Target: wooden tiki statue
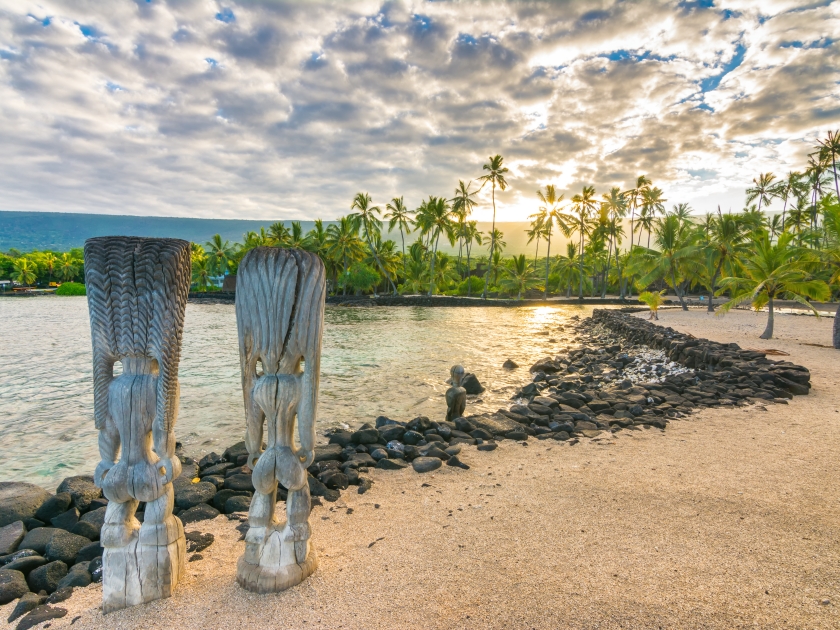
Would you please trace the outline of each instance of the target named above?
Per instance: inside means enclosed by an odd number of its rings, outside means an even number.
[[[103,613],[170,596],[185,571],[185,538],[181,521],[172,514],[174,495],[172,481],[181,473],[181,464],[175,453],[174,427],[178,410],[179,386],[177,378],[185,308],[190,284],[190,244],[184,240],[129,237],[92,238],[85,243],[85,271],[93,347],[94,412],[101,459],[95,470],[95,481],[109,501],[101,534],[103,550]],[[142,524],[134,516],[140,501],[146,503]],[[115,363],[121,362],[122,374],[114,376]]]
[[[246,420],[246,441],[255,493],[251,503],[245,553],[238,561],[237,580],[245,589],[262,593],[281,591],[302,582],[317,568],[317,556],[309,541],[310,496],[306,468],[313,462],[325,295],[325,268],[318,256],[301,250],[258,247],[248,252],[238,267],[236,308]],[[278,522],[275,513],[278,482],[288,491],[285,523]],[[263,452],[264,425],[267,425],[266,447]]]

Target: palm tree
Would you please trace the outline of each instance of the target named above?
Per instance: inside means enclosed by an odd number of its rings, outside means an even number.
[[[625,216],[627,209],[627,204],[625,196],[618,187],[612,187],[609,193],[602,194],[602,210],[606,212],[607,223],[606,221],[605,231],[609,239],[607,264],[605,274],[605,279],[602,289],[602,298],[606,297],[607,280],[609,273],[613,246],[615,246],[616,260],[618,260],[618,249],[620,242],[620,235],[622,231],[619,221]]]
[[[424,228],[430,235],[430,242],[435,244],[431,256],[429,296],[433,295],[435,284],[435,265],[440,235],[444,233],[452,246],[455,242],[456,230],[451,218],[451,207],[445,198],[430,196],[423,207],[423,222]]]
[[[213,275],[211,259],[205,257],[195,259],[192,263],[192,283],[196,285],[202,291],[206,291],[208,286],[210,285],[210,277]]]
[[[724,215],[719,212],[719,217],[712,222],[711,230],[702,237],[701,246],[708,259],[712,272],[709,278],[708,291],[709,304],[707,308],[708,312],[714,312],[713,300],[717,289],[717,281],[725,266],[732,268],[734,262],[740,258],[747,250],[747,235],[743,225],[736,216],[728,213]]]
[[[776,196],[784,201],[781,223],[784,230],[786,210],[789,198],[792,195],[797,198],[803,196],[807,189],[802,181],[802,174],[794,171],[790,171],[785,179],[777,183]]]
[[[781,235],[774,245],[768,235],[751,244],[752,255],[742,259],[743,272],[741,276],[733,276],[721,280],[721,286],[732,290],[731,300],[721,306],[721,311],[726,312],[736,305],[749,301],[756,310],[768,305],[768,319],[766,327],[760,339],[772,339],[774,324],[774,299],[784,297],[792,299],[818,313],[806,298],[825,301],[830,297],[830,290],[827,284],[821,280],[810,279],[803,262],[808,253],[792,245],[793,235],[786,233]]]
[[[831,270],[831,275],[828,281],[830,285],[836,286],[840,280],[840,205],[835,205],[825,213],[824,220],[824,224],[826,232],[827,240],[826,246],[821,253],[823,261],[826,262]],[[840,307],[839,305],[834,317],[833,330],[833,336],[832,341],[834,349],[840,349]]]
[[[403,272],[405,276],[405,249],[404,234],[411,234],[411,228],[414,223],[411,217],[411,213],[405,205],[403,196],[398,198],[394,197],[386,206],[386,212],[383,218],[389,221],[388,225],[389,231],[393,231],[395,227],[399,227],[402,245],[403,263]]]
[[[291,224],[291,229],[288,240],[287,247],[301,249],[305,249],[306,242],[306,238],[303,233],[302,227],[300,221],[293,221]]]
[[[460,271],[461,265],[461,256],[463,244],[462,239],[462,234],[465,223],[467,219],[472,213],[473,209],[477,203],[473,198],[479,191],[471,191],[471,180],[465,185],[463,180],[459,180],[458,186],[455,191],[455,196],[450,200],[452,204],[452,212],[458,219],[458,236],[459,244],[458,267]]]
[[[358,221],[361,226],[363,232],[369,248],[373,254],[380,271],[386,278],[391,286],[394,295],[397,295],[396,287],[391,279],[390,275],[385,271],[378,256],[374,250],[372,243],[372,239],[374,235],[379,235],[381,230],[381,222],[378,216],[381,211],[379,207],[372,205],[372,201],[371,196],[367,193],[357,193],[351,205],[351,210],[356,209],[358,212],[350,215],[352,219]],[[374,295],[376,295],[375,288]]]
[[[36,279],[36,274],[34,266],[31,260],[22,257],[15,260],[13,264],[14,270],[11,275],[13,280],[17,280],[21,285],[28,286],[34,283]]]
[[[536,286],[539,281],[535,278],[533,269],[527,260],[525,254],[521,254],[511,258],[502,270],[503,275],[501,285],[507,290],[517,290],[517,300],[521,300],[523,290],[527,290]]]
[[[566,295],[567,298],[571,297],[572,286],[577,282],[579,278],[585,278],[590,268],[583,263],[582,257],[578,253],[577,247],[573,242],[566,243],[566,256],[559,256],[553,270],[559,274],[559,285],[566,284],[567,288]]]
[[[492,260],[495,251],[496,235],[495,220],[496,216],[495,195],[495,190],[497,185],[503,192],[507,186],[505,175],[509,170],[503,166],[503,157],[498,154],[489,158],[489,162],[482,167],[487,173],[479,178],[483,183],[482,187],[488,183],[492,183],[493,219],[491,233],[490,260]],[[485,275],[485,284],[482,297],[486,300],[489,275]]]
[[[631,250],[632,250],[635,232],[634,229],[634,221],[637,207],[644,191],[652,185],[651,180],[644,175],[640,175],[637,179],[635,188],[629,190],[624,193],[626,199],[631,208],[631,228],[630,232],[631,240]]]
[[[467,262],[467,295],[471,297],[471,279],[470,260],[472,244],[482,245],[482,241],[483,233],[478,230],[476,221],[469,221],[464,224],[462,232],[462,236],[466,252]]]
[[[596,203],[594,199],[595,194],[595,190],[593,186],[584,186],[581,193],[573,196],[572,199],[574,214],[570,217],[569,224],[569,234],[578,233],[580,238],[580,246],[579,251],[584,253],[586,237],[591,231],[590,216],[596,207]],[[583,256],[579,256],[579,300],[583,300]]]
[[[746,194],[747,204],[751,203],[758,198],[758,210],[760,213],[762,204],[769,205],[778,192],[778,190],[773,182],[776,178],[775,174],[769,173],[761,173],[758,178],[753,178],[753,182],[754,186],[746,189]]]
[[[527,243],[529,244],[536,241],[534,264],[536,267],[538,255],[539,242],[545,232],[545,227],[543,223],[544,217],[541,217],[540,213],[529,215],[530,225],[530,229],[524,231],[528,237]]]
[[[289,231],[281,220],[269,226],[269,235],[271,240],[271,244],[278,247],[286,247],[290,236]]]
[[[76,263],[69,253],[63,253],[60,260],[59,273],[63,280],[68,281],[72,281],[78,272]]]
[[[659,320],[658,315],[658,309],[664,302],[663,297],[665,290],[658,292],[653,292],[645,291],[640,294],[638,299],[649,307],[650,311],[649,320]]]
[[[543,227],[547,244],[544,293],[544,299],[548,300],[548,279],[550,268],[550,264],[551,238],[555,222],[564,234],[569,235],[569,228],[563,216],[560,212],[559,204],[564,198],[563,194],[557,195],[554,185],[545,185],[545,191],[537,190],[537,196],[542,204],[539,208],[539,212],[535,215]]]
[[[348,264],[362,259],[364,255],[364,246],[358,235],[359,225],[351,216],[340,217],[339,222],[329,225],[326,231],[327,236],[326,240],[327,254],[336,261],[341,261],[343,265],[343,295],[346,296]]]
[[[56,264],[58,262],[58,258],[51,252],[47,252],[44,256],[42,260],[45,269],[49,275],[49,283],[52,283],[52,279]]]
[[[824,163],[829,164],[832,169],[837,197],[840,199],[840,185],[838,185],[837,160],[837,155],[840,154],[840,131],[833,132],[829,130],[825,140],[818,140],[820,147],[820,153],[825,155]]]
[[[215,234],[205,245],[205,248],[211,261],[211,268],[216,275],[226,275],[230,264],[236,253],[236,248],[230,244],[226,239],[224,242],[219,234]]]
[[[323,221],[319,219],[315,220],[313,228],[307,233],[303,243],[303,249],[316,254],[324,260],[327,256],[326,251],[326,247],[327,233],[323,225]]]
[[[430,275],[430,281],[436,287],[446,287],[459,277],[454,265],[451,257],[445,253],[441,252],[436,252],[436,264],[432,266],[432,271]]]
[[[648,233],[648,242],[647,247],[650,248],[651,231],[655,218],[657,212],[664,213],[664,203],[668,200],[662,197],[663,191],[657,187],[645,189],[642,194],[642,215],[641,222]]]
[[[495,251],[499,252],[499,253],[503,252],[507,244],[504,240],[504,234],[500,229],[496,229],[491,232],[491,238],[495,243]]]

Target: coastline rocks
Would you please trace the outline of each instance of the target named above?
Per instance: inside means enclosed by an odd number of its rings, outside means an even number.
[[[516,369],[520,366],[512,360],[508,359],[503,363],[502,367],[505,369],[514,370],[512,369]]]
[[[215,540],[214,535],[210,533],[189,532],[185,534],[186,542],[186,551],[189,553],[199,553],[209,547]]]
[[[42,605],[35,608],[20,620],[15,630],[27,630],[52,619],[57,619],[66,616],[67,610],[62,608],[54,607],[47,605]]]
[[[27,555],[14,560],[3,566],[3,569],[8,570],[19,571],[24,574],[27,575],[33,570],[41,566],[46,565],[48,561],[40,555]]]
[[[225,479],[224,488],[232,490],[254,492],[254,488],[250,474],[244,474],[240,473],[229,476]],[[213,489],[215,495],[215,486]]]
[[[481,384],[475,375],[471,373],[467,373],[462,380],[461,385],[466,391],[468,395],[478,395],[485,391],[485,389]]]
[[[19,545],[26,535],[27,531],[22,521],[16,521],[0,528],[0,556],[10,554],[17,550]]]
[[[377,462],[376,468],[384,470],[400,470],[408,467],[410,465],[405,460],[399,459],[382,459]]]
[[[50,497],[50,493],[36,485],[23,482],[0,482],[0,528],[15,522],[33,518],[38,510]]]
[[[41,506],[34,515],[35,518],[45,523],[49,523],[54,518],[64,513],[69,509],[72,502],[72,498],[70,494],[65,492],[61,492],[50,496]]]
[[[68,531],[72,531],[73,527],[78,523],[80,515],[79,510],[74,506],[69,509],[61,515],[57,516],[50,520],[53,527]]]
[[[97,557],[102,557],[103,549],[100,542],[96,541],[89,544],[84,547],[76,554],[76,562],[88,562]]]
[[[205,503],[201,503],[178,514],[178,516],[184,525],[195,522],[212,519],[220,515],[220,511]]]
[[[15,570],[9,570],[4,568],[0,570],[0,605],[4,605],[21,597],[30,590],[24,575],[22,572]]]
[[[202,503],[206,503],[212,500],[217,491],[215,485],[206,481],[202,481],[182,488],[175,492],[175,505],[180,508],[186,510]],[[250,484],[250,475],[247,480]]]
[[[213,507],[221,512],[225,512],[225,507],[227,502],[230,498],[240,496],[248,498],[249,502],[253,494],[249,491],[240,491],[228,489],[221,489],[212,497],[212,503]]]
[[[60,561],[67,565],[72,565],[78,552],[83,548],[90,544],[90,539],[62,530],[57,530],[50,539],[45,548],[44,557],[50,561]]]
[[[58,583],[67,575],[68,571],[67,565],[63,562],[59,560],[44,565],[33,570],[29,575],[27,580],[30,588],[34,592],[46,591],[48,595],[52,593],[58,588]]]
[[[336,443],[332,443],[327,445],[316,446],[314,450],[314,458],[313,463],[318,463],[324,461],[339,459],[342,451],[343,446]]]
[[[92,583],[92,577],[88,569],[90,562],[80,562],[72,566],[70,570],[65,577],[60,580],[57,585],[57,590],[70,587],[85,587]]]
[[[46,601],[46,597],[32,592],[26,592],[20,599],[7,620],[10,623],[29,612]]]
[[[411,464],[415,472],[422,473],[431,472],[438,469],[442,466],[442,459],[435,457],[426,457],[422,456],[414,459]]]
[[[45,527],[41,527],[28,532],[18,547],[21,549],[28,549],[33,550],[39,554],[44,555],[46,547],[55,533],[61,531],[55,528]]]
[[[57,489],[57,493],[68,493],[71,497],[73,505],[81,512],[87,511],[90,505],[91,501],[102,496],[101,489],[96,486],[92,476],[86,475],[82,475],[65,478]]]

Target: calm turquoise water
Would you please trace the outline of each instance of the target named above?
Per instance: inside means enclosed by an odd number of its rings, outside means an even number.
[[[507,403],[515,388],[528,378],[527,369],[537,358],[554,353],[570,339],[557,328],[574,315],[588,316],[592,308],[563,306],[510,308],[327,308],[323,351],[318,423],[324,428],[341,424],[355,425],[384,415],[404,421],[423,414],[435,419],[445,416],[444,394],[450,366],[458,362],[477,375],[488,391],[468,403],[468,413],[497,409]],[[25,480],[52,488],[66,475],[90,473],[98,460],[96,432],[92,416],[91,346],[86,298],[0,298],[0,324],[3,333],[0,348],[0,480]],[[189,454],[196,455],[220,449],[243,438],[244,422],[235,316],[233,305],[187,305],[180,374],[181,395],[176,434]],[[514,371],[502,370],[501,365],[509,357],[524,367]]]

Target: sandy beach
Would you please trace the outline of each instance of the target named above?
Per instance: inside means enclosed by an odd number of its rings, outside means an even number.
[[[236,560],[244,548],[234,522],[222,516],[186,528],[215,534],[217,540],[187,567],[187,579],[172,598],[101,616],[101,584],[79,589],[62,605],[68,616],[51,622],[51,628],[311,628],[719,628],[751,627],[840,628],[840,394],[837,350],[807,344],[829,345],[832,319],[778,314],[775,340],[759,340],[767,315],[735,311],[721,318],[701,311],[662,310],[659,324],[718,341],[739,343],[743,348],[777,349],[812,371],[812,393],[782,404],[708,410],[671,422],[667,429],[626,430],[572,446],[552,440],[530,440],[526,446],[505,439],[493,453],[465,447],[460,458],[471,466],[469,471],[447,468],[425,475],[402,471],[371,470],[374,488],[363,495],[346,491],[338,502],[313,508],[313,541],[322,561],[315,575],[299,586],[277,595],[253,595],[235,584]],[[15,605],[0,606],[3,624]]]

